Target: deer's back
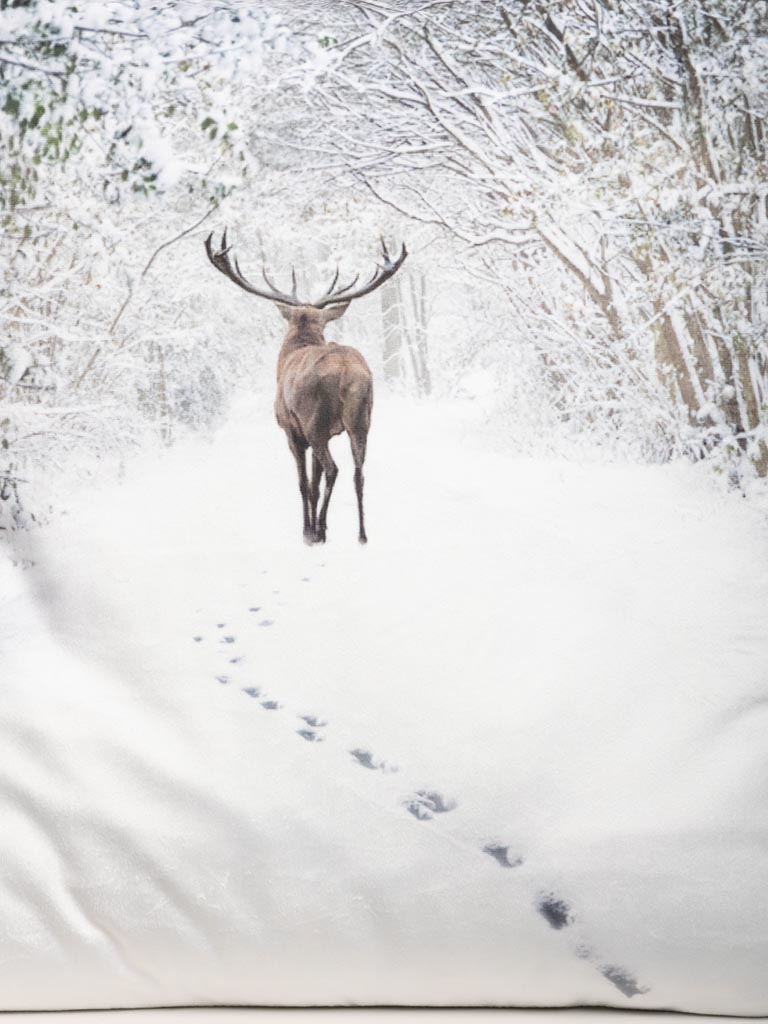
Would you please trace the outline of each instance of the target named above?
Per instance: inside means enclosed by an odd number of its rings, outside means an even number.
[[[344,431],[368,431],[373,400],[373,384],[371,372],[364,357],[352,347],[329,343],[303,347],[288,355],[280,368],[276,405],[277,419],[281,426],[294,429],[298,426],[308,443],[312,444],[312,438],[324,435],[326,439]]]

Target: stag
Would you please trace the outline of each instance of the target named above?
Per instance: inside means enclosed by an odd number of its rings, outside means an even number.
[[[301,301],[297,295],[296,274],[292,269],[292,290],[290,294],[277,289],[263,268],[262,274],[266,287],[253,285],[244,276],[236,258],[231,257],[225,229],[218,249],[214,249],[211,233],[205,241],[206,254],[213,266],[244,291],[274,302],[289,326],[278,356],[275,411],[278,424],[284,431],[297,466],[302,506],[304,540],[309,544],[326,542],[328,509],[338,470],[329,450],[330,438],[346,431],[349,437],[354,466],[354,479],[358,510],[360,543],[367,543],[363,509],[364,464],[373,403],[373,384],[371,372],[362,354],[353,347],[326,342],[323,332],[326,324],[341,317],[353,300],[369,294],[389,280],[401,267],[407,255],[405,244],[396,258],[391,258],[385,243],[381,240],[383,265],[377,264],[371,277],[357,288],[359,273],[347,285],[339,285],[339,267],[325,293],[315,302]],[[307,475],[306,455],[308,448],[312,453],[311,480]],[[319,511],[321,482],[324,478],[324,491]]]

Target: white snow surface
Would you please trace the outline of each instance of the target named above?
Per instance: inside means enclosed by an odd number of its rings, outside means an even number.
[[[600,1004],[735,1014],[768,1014],[768,801],[768,547],[765,520],[739,495],[725,493],[694,467],[583,464],[515,458],[487,444],[470,411],[475,405],[377,400],[366,472],[368,547],[359,547],[347,438],[334,442],[340,468],[325,547],[303,545],[295,468],[267,398],[250,396],[212,442],[190,441],[129,466],[124,479],[80,491],[57,522],[17,538],[14,554],[35,562],[23,570],[0,561],[0,750],[0,990],[4,1010],[212,1004]]]

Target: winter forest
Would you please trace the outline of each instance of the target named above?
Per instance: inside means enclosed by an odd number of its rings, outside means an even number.
[[[236,291],[205,260],[203,238],[226,227],[245,273],[257,280],[262,266],[285,288],[295,267],[303,290],[317,289],[335,273],[369,275],[384,237],[395,251],[406,240],[410,259],[389,285],[356,305],[328,334],[365,352],[382,396],[473,403],[490,438],[518,455],[644,463],[698,462],[744,493],[768,474],[768,162],[768,5],[745,0],[266,0],[75,2],[71,0],[1,0],[0,5],[0,213],[3,225],[0,321],[0,528],[7,531],[55,516],[59,490],[124,471],[135,453],[219,429],[237,396],[271,391],[283,324],[269,304]]]

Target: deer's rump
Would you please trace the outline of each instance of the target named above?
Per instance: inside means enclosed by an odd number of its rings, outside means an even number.
[[[321,347],[313,347],[297,351],[287,363],[278,392],[276,410],[278,422],[286,429],[299,430],[307,444],[312,445],[314,440],[339,434],[346,430],[350,435],[367,434],[370,424],[373,401],[373,384],[371,372],[363,356],[352,347],[330,344]]]

